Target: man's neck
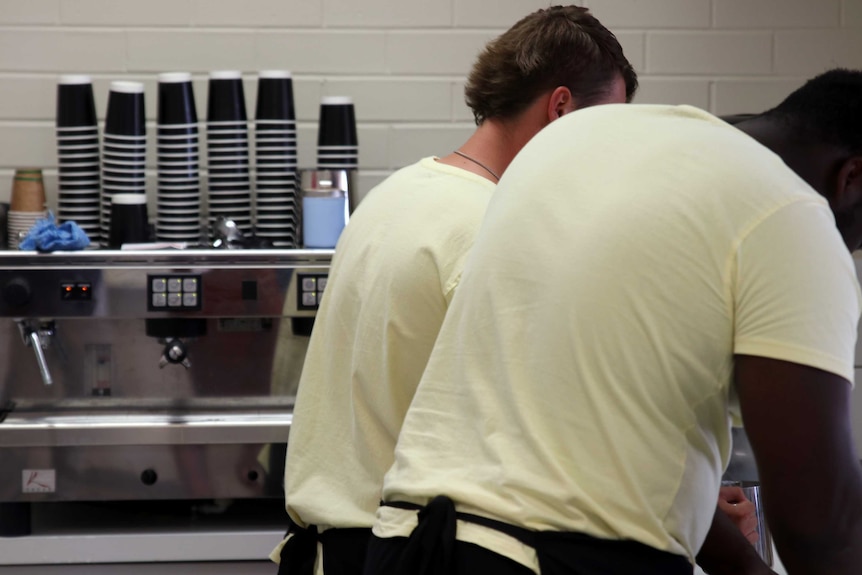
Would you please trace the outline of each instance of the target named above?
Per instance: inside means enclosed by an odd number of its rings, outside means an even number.
[[[490,174],[489,170],[498,176],[502,175],[518,152],[547,123],[546,102],[540,97],[536,102],[514,119],[506,120],[491,118],[485,120],[458,150],[476,161],[469,160],[453,153],[439,159],[443,163],[461,168],[486,178],[496,183],[495,177]],[[480,166],[476,162],[483,164],[487,170]]]
[[[822,195],[827,196],[829,185],[826,177],[832,172],[838,151],[825,146],[820,146],[801,140],[783,125],[774,120],[758,116],[736,124],[736,127],[781,157],[785,164],[817,191]]]

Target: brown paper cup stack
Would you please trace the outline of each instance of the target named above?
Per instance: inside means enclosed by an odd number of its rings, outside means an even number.
[[[46,200],[41,169],[18,169],[15,173],[10,200],[10,209],[8,215],[8,240],[10,249],[17,249],[19,242],[20,233],[26,234],[36,221],[46,216],[45,206]]]
[[[44,211],[45,203],[45,193],[41,169],[18,169],[15,173],[11,197],[10,207],[12,211],[35,212],[39,212]]]

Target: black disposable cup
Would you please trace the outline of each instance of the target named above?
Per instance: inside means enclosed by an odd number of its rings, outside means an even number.
[[[210,166],[218,166],[227,167],[232,166],[236,167],[247,166],[249,163],[249,154],[247,153],[228,151],[214,151],[208,154]]]
[[[247,138],[248,134],[248,127],[246,121],[228,126],[220,125],[208,126],[206,131],[208,139],[228,139]]]
[[[191,74],[179,72],[177,73],[164,73],[158,75],[158,86],[157,119],[159,125],[179,124],[184,125],[196,124],[198,120],[197,115],[194,96]]]
[[[250,180],[248,174],[230,174],[232,175],[215,173],[209,172],[209,181],[218,185],[230,184],[243,185],[248,185]]]
[[[354,106],[351,97],[322,97],[320,108],[318,132],[318,146],[357,146],[358,142]]]
[[[157,213],[157,221],[162,224],[186,227],[200,227],[200,209],[191,211],[194,212],[182,217],[174,215],[169,212],[165,212],[160,209]]]
[[[258,188],[256,191],[256,196],[258,207],[262,209],[276,209],[280,207],[293,206],[300,204],[296,199],[297,194],[293,191],[274,189],[262,189]]]
[[[115,145],[119,147],[145,147],[147,142],[147,138],[146,134],[125,134],[108,132],[106,131],[102,138],[103,144]]]
[[[199,169],[196,167],[165,167],[157,169],[159,178],[176,179],[184,179],[195,180],[199,179]]]
[[[232,175],[248,175],[250,171],[248,164],[226,164],[217,163],[209,165],[209,174],[220,176],[225,175],[227,176]]]
[[[250,228],[252,219],[249,211],[240,209],[228,209],[217,211],[211,209],[207,217],[212,221],[221,216],[234,220],[237,225],[241,227]]]
[[[277,156],[263,156],[256,158],[258,169],[285,169],[284,166],[288,165],[292,167],[290,169],[296,169],[296,163],[295,158],[285,158]]]
[[[290,223],[295,221],[297,217],[295,211],[288,208],[283,209],[262,211],[258,208],[258,218],[275,223]]]
[[[293,190],[258,188],[256,196],[260,205],[269,204],[285,204],[290,203],[297,206],[299,202],[297,196],[298,194]]]
[[[156,132],[158,139],[166,138],[164,139],[183,137],[195,137],[200,135],[200,130],[196,123],[195,125],[187,125],[183,126],[179,125],[158,125]]]
[[[180,134],[168,135],[158,134],[157,139],[157,145],[160,147],[165,146],[170,147],[179,145],[194,146],[199,146],[200,140],[198,134],[194,133],[190,134]]]
[[[108,100],[108,104],[105,123],[105,133],[110,134],[136,136],[146,135],[145,124],[144,85],[138,82],[116,81],[111,83]]]
[[[146,189],[146,185],[144,183],[134,184],[136,183],[123,182],[119,183],[110,181],[106,181],[102,183],[102,189],[107,197],[114,194],[125,193],[144,193]]]
[[[160,193],[158,199],[158,204],[166,206],[175,206],[179,207],[190,206],[200,206],[200,201],[199,196],[193,197],[182,197],[184,196],[176,197]]]
[[[123,148],[106,144],[102,149],[103,157],[114,157],[120,159],[124,159],[127,161],[144,161],[146,157],[146,148],[139,147],[129,148]]]
[[[272,120],[262,119],[255,122],[255,129],[256,133],[275,136],[276,135],[281,135],[294,138],[296,137],[296,124],[295,120]]]
[[[233,196],[226,196],[212,197],[208,198],[208,204],[211,211],[219,211],[223,212],[225,209],[234,210],[251,213],[251,208],[250,197],[246,195],[244,198],[240,193]]]
[[[172,148],[158,147],[156,155],[158,161],[175,161],[179,159],[185,158],[194,163],[200,155],[199,147],[193,146],[183,147]]]
[[[298,205],[291,203],[262,203],[258,202],[256,206],[258,215],[267,216],[278,216],[280,215],[294,217],[298,217],[299,211]]]
[[[259,190],[265,198],[277,194],[289,198],[294,198],[299,197],[300,194],[299,185],[290,185],[276,184],[261,182],[256,182]]]
[[[98,182],[99,178],[93,178],[96,182],[95,184],[89,183],[63,183],[58,185],[61,194],[64,191],[72,192],[81,191],[91,191],[98,190],[100,186]]]
[[[157,168],[162,169],[172,169],[176,170],[180,169],[197,170],[200,166],[198,158],[193,156],[185,158],[165,157],[161,157],[157,159]]]
[[[240,145],[238,146],[228,146],[222,147],[210,146],[207,150],[207,155],[215,159],[228,157],[236,155],[243,156],[247,156],[249,151],[249,147]]]
[[[99,143],[95,140],[84,144],[57,144],[57,157],[61,158],[79,158],[83,156],[93,156],[99,154]]]
[[[142,194],[130,193],[132,194],[113,194],[110,199],[110,222],[108,242],[109,247],[118,248],[125,243],[139,243],[148,241],[149,227],[148,225],[146,195]]]
[[[295,169],[286,168],[274,169],[262,169],[258,166],[257,173],[258,177],[266,179],[267,178],[290,179],[298,181]]]
[[[98,145],[98,141],[99,137],[97,129],[95,126],[84,129],[80,128],[65,129],[58,127],[56,134],[58,145],[72,145],[85,144]]]
[[[241,73],[232,71],[212,71],[209,76],[207,106],[207,122],[216,122],[247,121],[244,91]]]
[[[146,148],[119,148],[112,146],[103,147],[102,155],[103,161],[108,160],[116,160],[122,163],[135,162],[139,162],[143,164],[146,160],[147,152]]]
[[[95,162],[94,163],[81,165],[65,165],[60,162],[59,171],[61,177],[94,172],[98,174],[100,170],[100,165]]]
[[[297,182],[297,177],[291,172],[284,171],[282,172],[264,172],[258,171],[256,175],[256,180],[262,183],[273,182]]]
[[[129,174],[124,174],[120,177],[110,177],[103,175],[102,180],[102,186],[113,189],[120,188],[140,188],[146,186],[146,179],[143,175]]]
[[[59,174],[59,178],[58,181],[62,184],[82,184],[88,182],[94,182],[97,186],[100,176],[98,172],[94,173],[87,172],[87,173],[68,174],[66,173]]]
[[[212,188],[209,189],[209,200],[218,202],[233,201],[250,201],[251,196],[250,189],[239,186],[238,187]]]
[[[258,78],[258,85],[255,120],[295,120],[295,115],[292,80],[290,72],[284,71],[260,71]]]
[[[187,206],[189,207],[163,205],[159,204],[157,207],[157,217],[164,218],[173,223],[179,225],[187,225],[191,223],[197,223],[200,218],[200,206]]]
[[[60,76],[57,91],[56,114],[56,126],[62,128],[85,126],[97,126],[97,119],[92,82],[89,76],[72,75]]]
[[[279,137],[268,137],[270,138],[255,137],[255,144],[258,149],[266,149],[267,151],[291,153],[295,154],[297,149],[296,140],[290,140]]]

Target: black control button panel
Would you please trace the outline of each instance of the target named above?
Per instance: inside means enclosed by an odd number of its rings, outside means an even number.
[[[60,284],[60,298],[64,301],[92,301],[92,284],[88,282],[65,282]]]
[[[325,290],[328,279],[328,274],[297,274],[298,286],[297,292],[298,296],[297,306],[299,310],[314,310],[318,309]]]
[[[147,276],[147,283],[148,311],[196,311],[202,309],[202,283],[200,275],[155,274]]]

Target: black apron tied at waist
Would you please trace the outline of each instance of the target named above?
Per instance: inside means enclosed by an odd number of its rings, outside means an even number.
[[[337,575],[361,573],[371,532],[371,528],[332,528],[319,532],[315,524],[306,528],[301,527],[289,518],[289,527],[287,535],[292,535],[281,548],[278,575],[314,575],[319,541],[324,549],[322,558],[324,571],[327,575]]]
[[[399,573],[412,573],[418,575],[447,575],[452,573],[452,560],[454,551],[456,528],[456,514],[453,500],[441,495],[434,498],[423,508],[418,506],[408,508],[418,509],[418,525],[410,536],[399,566]],[[397,507],[402,505],[392,504]]]
[[[316,526],[312,525],[307,528],[301,527],[289,518],[290,525],[286,536],[290,536],[283,546],[280,552],[280,561],[277,575],[313,575],[317,551],[318,534]]]
[[[597,538],[580,532],[550,531],[536,531],[481,516],[456,511],[452,500],[445,496],[437,496],[425,507],[405,502],[380,502],[385,506],[418,511],[419,524],[410,536],[401,560],[399,573],[414,573],[420,575],[449,575],[454,572],[451,567],[456,535],[456,521],[460,520],[490,528],[510,536],[535,549],[542,575],[629,575],[633,573],[640,575],[692,575],[694,568],[686,557],[660,550],[632,540],[614,540]]]

